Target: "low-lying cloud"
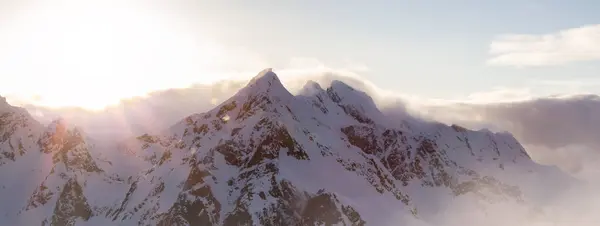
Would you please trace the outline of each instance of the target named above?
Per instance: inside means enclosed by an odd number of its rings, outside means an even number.
[[[143,96],[126,99],[115,105],[109,106],[101,111],[95,111],[78,108],[51,108],[29,104],[24,106],[31,114],[43,123],[47,123],[59,117],[64,118],[85,131],[98,137],[110,138],[130,136],[136,134],[157,132],[164,129],[191,114],[208,111],[230,97],[247,83],[246,79],[220,81],[212,84],[196,84],[186,88],[171,89],[151,92]],[[351,70],[319,67],[310,69],[290,68],[277,71],[282,81],[288,90],[293,93],[299,92],[310,79],[327,87],[334,80],[341,80],[358,89],[373,93],[378,93],[377,87],[363,79]]]
[[[511,92],[496,90],[486,93],[475,94],[467,101],[426,100],[380,89],[353,71],[320,67],[310,69],[284,69],[277,71],[283,83],[292,93],[297,92],[310,80],[315,81],[326,87],[334,80],[340,80],[371,95],[384,112],[399,117],[406,117],[408,113],[423,118],[436,120],[449,124],[458,124],[473,129],[487,128],[492,130],[512,132],[536,161],[546,164],[557,165],[562,169],[574,174],[588,175],[600,171],[600,167],[595,167],[594,161],[600,159],[600,97],[593,95],[579,95],[531,98],[527,91]],[[119,136],[126,136],[148,132],[158,132],[190,114],[207,111],[228,98],[246,84],[247,80],[227,80],[208,85],[200,84],[185,88],[153,92],[141,97],[124,100],[119,104],[99,112],[65,108],[53,109],[30,105],[25,106],[32,114],[45,123],[60,116],[83,128],[89,133],[110,137]]]
[[[468,127],[477,128],[493,125],[491,129],[509,131],[523,144],[534,159],[543,163],[556,165],[566,171],[576,174],[588,174],[595,171],[595,163],[600,157],[600,97],[596,95],[576,95],[574,96],[550,97],[540,98],[523,101],[504,103],[474,104],[460,104],[441,106],[428,106],[421,109],[428,117],[448,123],[455,123],[462,124]]]
[[[321,67],[316,69],[291,69],[275,70],[286,87],[293,93],[299,91],[308,80],[313,80],[326,87],[334,80],[340,80],[371,95],[385,113],[397,117],[406,117],[410,115],[421,118],[437,120],[448,124],[455,123],[471,129],[486,128],[497,131],[510,131],[523,144],[534,160],[546,164],[556,165],[568,172],[593,184],[597,181],[596,176],[600,169],[597,165],[600,155],[600,97],[593,95],[556,96],[541,98],[524,98],[528,92],[515,95],[502,91],[473,95],[470,101],[429,100],[396,93],[380,89],[351,70],[339,70]],[[144,97],[123,100],[119,105],[109,107],[103,111],[88,111],[80,109],[52,109],[30,105],[25,107],[36,117],[46,123],[60,115],[72,123],[83,128],[87,133],[106,138],[124,137],[147,132],[158,132],[190,114],[207,111],[228,98],[246,84],[246,80],[223,81],[210,85],[196,85],[186,88],[152,92]],[[481,223],[496,219],[495,225],[571,225],[575,223],[579,225],[592,225],[600,219],[589,211],[600,209],[594,200],[600,200],[600,196],[594,191],[582,192],[578,190],[557,199],[562,207],[555,209],[546,209],[544,217],[539,219],[528,219],[532,214],[515,211],[515,207],[502,207],[494,213],[483,216],[477,216]],[[414,225],[471,225],[476,221],[468,206],[463,208],[463,212],[441,214],[437,222],[427,223],[410,218],[402,218],[415,220],[407,223]],[[502,97],[511,97],[504,101]]]
[[[600,60],[600,24],[596,24],[563,30],[547,34],[507,34],[496,37],[491,43],[490,48],[491,59],[488,60],[488,64],[494,65],[513,66],[539,66],[560,65],[574,62]]]

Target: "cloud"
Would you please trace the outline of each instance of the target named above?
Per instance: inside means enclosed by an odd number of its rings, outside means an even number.
[[[43,123],[47,123],[58,117],[66,118],[70,123],[82,128],[89,134],[104,138],[124,137],[146,133],[154,133],[166,128],[192,113],[204,112],[219,104],[238,90],[246,83],[242,81],[232,80],[217,82],[213,84],[197,84],[190,87],[155,91],[142,96],[122,100],[119,104],[108,107],[101,111],[93,111],[80,108],[51,108],[29,104],[24,106],[31,114]]]
[[[529,88],[518,88],[496,87],[492,91],[482,92],[477,92],[467,95],[467,101],[473,103],[484,103],[505,102],[511,102],[520,101],[524,100],[531,99],[533,95]]]
[[[566,95],[541,98],[534,98],[532,90],[528,87],[515,88],[499,87],[491,91],[474,93],[461,100],[436,100],[423,98],[381,89],[363,77],[356,71],[346,68],[330,68],[312,58],[296,58],[285,68],[275,69],[289,92],[296,93],[310,80],[318,82],[324,87],[329,86],[333,80],[340,80],[357,89],[367,92],[384,112],[394,117],[411,119],[410,115],[420,118],[431,119],[450,124],[457,124],[474,129],[487,128],[494,131],[509,131],[523,144],[534,159],[542,163],[556,165],[566,171],[580,175],[587,175],[600,171],[600,167],[593,167],[595,159],[600,159],[600,142],[597,136],[600,132],[600,97],[593,95]],[[156,132],[173,124],[190,114],[207,111],[228,98],[241,88],[254,73],[245,73],[245,77],[234,80],[225,80],[210,84],[198,84],[185,88],[172,89],[152,92],[144,96],[122,100],[118,105],[109,107],[102,111],[88,111],[83,109],[65,108],[54,109],[31,105],[25,106],[34,116],[44,123],[60,116],[81,127],[86,131],[99,135],[124,137],[147,132]],[[560,82],[548,81],[553,85]]]
[[[491,43],[490,48],[491,59],[486,62],[491,65],[516,66],[520,67],[527,66],[538,66],[561,65],[574,62],[600,60],[600,24],[596,24],[563,30],[554,33],[546,34],[507,34],[496,37]]]
[[[530,88],[516,88],[500,87],[490,91],[474,93],[462,100],[435,100],[417,97],[381,89],[354,71],[346,68],[330,68],[312,58],[297,58],[290,63],[287,68],[275,69],[284,84],[292,93],[298,93],[308,80],[316,81],[326,88],[334,80],[340,80],[371,95],[380,108],[388,114],[400,118],[407,118],[411,115],[421,118],[431,119],[450,124],[457,124],[474,129],[487,128],[494,131],[507,131],[512,133],[526,148],[535,160],[542,163],[556,165],[564,170],[575,174],[588,175],[596,171],[593,161],[600,158],[600,140],[596,138],[600,132],[600,97],[593,95],[564,95],[535,99]],[[122,100],[118,105],[109,107],[102,111],[88,111],[83,109],[65,108],[48,108],[32,105],[24,106],[39,120],[46,123],[60,115],[88,132],[109,137],[118,136],[122,137],[149,132],[156,132],[173,124],[190,114],[207,111],[228,98],[241,88],[254,73],[246,73],[245,78],[234,80],[225,80],[210,84],[198,84],[185,88],[172,89],[152,92],[144,96]]]
[[[523,144],[535,160],[548,164],[556,165],[566,171],[576,174],[589,175],[589,173],[599,171],[600,167],[595,167],[596,160],[600,160],[600,140],[598,136],[600,132],[600,97],[596,95],[568,95],[531,99],[523,101],[498,103],[474,104],[458,104],[431,106],[423,106],[420,110],[427,117],[448,123],[455,123],[472,128],[490,127],[494,130],[509,131]]]
[[[164,129],[191,114],[208,111],[231,96],[245,85],[256,72],[241,72],[225,77],[230,79],[218,81],[210,84],[195,84],[185,88],[177,88],[154,91],[141,96],[121,100],[118,104],[107,107],[100,111],[66,107],[52,108],[31,104],[25,104],[24,100],[14,99],[11,103],[23,106],[35,117],[43,123],[48,123],[56,118],[61,117],[80,127],[89,134],[104,138],[125,137],[145,133],[152,133]],[[334,80],[341,80],[354,87],[372,93],[377,93],[377,87],[360,76],[351,69],[326,67],[316,59],[308,58],[295,58],[287,67],[276,70],[283,83],[290,92],[295,93],[299,92],[309,79],[315,81],[327,87]]]

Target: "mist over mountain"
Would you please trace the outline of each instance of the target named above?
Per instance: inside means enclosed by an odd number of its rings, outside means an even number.
[[[315,72],[301,73],[295,76],[281,76],[282,82],[290,92],[296,94],[300,92],[304,84],[311,80],[325,87],[329,86],[334,80],[341,81],[369,94],[382,112],[391,117],[402,118],[417,118],[442,122],[449,125],[458,124],[467,128],[477,130],[484,128],[499,132],[507,131],[514,135],[526,148],[531,157],[540,163],[559,166],[563,170],[580,178],[595,180],[595,173],[600,172],[594,161],[600,159],[600,145],[595,136],[600,133],[600,98],[596,95],[564,95],[535,98],[521,101],[480,103],[479,104],[455,102],[433,102],[408,96],[397,96],[403,92],[395,92],[396,96],[385,93],[367,80],[348,73],[329,71]],[[66,118],[72,123],[94,134],[96,138],[105,137],[109,139],[128,137],[147,132],[157,132],[175,123],[182,118],[194,113],[208,111],[243,87],[248,80],[225,80],[209,85],[197,84],[187,88],[156,91],[145,96],[123,100],[119,105],[107,107],[105,111],[94,111],[72,108],[48,108],[32,105],[23,105],[35,119],[47,124],[58,117]],[[288,75],[287,71],[281,73]]]
[[[68,115],[44,125],[24,109],[2,104],[0,126],[2,137],[0,141],[0,192],[7,195],[0,196],[0,213],[5,225],[363,225],[527,225],[564,224],[577,220],[581,225],[596,222],[596,218],[583,211],[596,209],[591,200],[599,200],[593,196],[583,197],[585,184],[556,167],[538,164],[511,133],[468,129],[459,125],[447,125],[415,117],[408,113],[394,114],[379,109],[376,98],[339,80],[331,80],[326,87],[317,82],[308,82],[291,94],[271,69],[266,69],[234,92],[220,91],[225,98],[206,98],[189,102],[194,93],[210,93],[210,89],[171,90],[148,98],[129,101],[134,107],[121,111],[132,115],[122,118],[123,129],[131,129],[116,136],[106,136],[89,126],[81,127]],[[91,121],[103,116],[108,123],[117,115],[116,107],[101,113],[86,113]],[[218,104],[206,110],[199,103],[214,103]],[[180,119],[160,117],[171,113]]]
[[[600,171],[595,162],[600,159],[600,142],[597,138],[600,133],[600,98],[596,95],[569,95],[538,98],[519,102],[483,104],[458,104],[450,106],[429,106],[422,109],[430,118],[448,123],[457,123],[472,128],[480,128],[493,126],[496,130],[509,131],[513,134],[522,142],[534,159],[545,164],[559,165],[563,170],[596,183],[595,175]]]

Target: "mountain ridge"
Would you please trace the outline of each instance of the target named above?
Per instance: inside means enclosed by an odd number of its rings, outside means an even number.
[[[49,133],[40,132],[37,144],[30,144],[23,155],[29,159],[28,166],[39,160],[45,162],[36,181],[19,183],[28,189],[17,194],[14,203],[20,203],[35,197],[41,197],[42,202],[35,202],[35,212],[27,208],[17,211],[9,206],[0,206],[3,214],[15,225],[45,222],[50,225],[98,224],[155,225],[386,225],[395,221],[394,215],[404,215],[408,218],[427,219],[440,211],[439,203],[476,199],[483,203],[508,202],[519,203],[526,208],[536,203],[527,187],[527,181],[534,175],[550,175],[547,169],[536,164],[512,135],[487,131],[473,131],[457,126],[428,123],[403,127],[383,114],[368,95],[341,82],[334,82],[326,90],[316,83],[307,83],[303,92],[295,96],[285,89],[272,69],[265,69],[252,79],[245,87],[210,111],[188,116],[158,134],[143,134],[123,142],[96,144],[76,128],[67,128],[61,120],[48,126]],[[29,171],[17,164],[7,164],[7,170]],[[6,174],[0,174],[0,179],[15,178]],[[48,131],[36,127],[33,131]]]

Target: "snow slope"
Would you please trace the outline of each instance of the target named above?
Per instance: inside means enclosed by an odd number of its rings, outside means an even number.
[[[448,210],[459,211],[466,206],[477,206],[478,211],[492,211],[505,205],[518,206],[525,212],[535,209],[573,183],[569,177],[552,167],[542,166],[533,162],[520,144],[510,134],[467,130],[459,126],[393,118],[382,114],[368,95],[337,80],[325,89],[315,82],[307,83],[300,94],[295,96],[289,93],[270,69],[265,69],[232,97],[210,111],[189,116],[159,134],[145,134],[123,141],[97,141],[60,119],[45,127],[34,120],[24,110],[0,103],[0,213],[5,225],[319,225],[396,225],[402,222],[413,225],[426,222],[439,225]],[[546,193],[539,194],[539,186],[547,187]]]

